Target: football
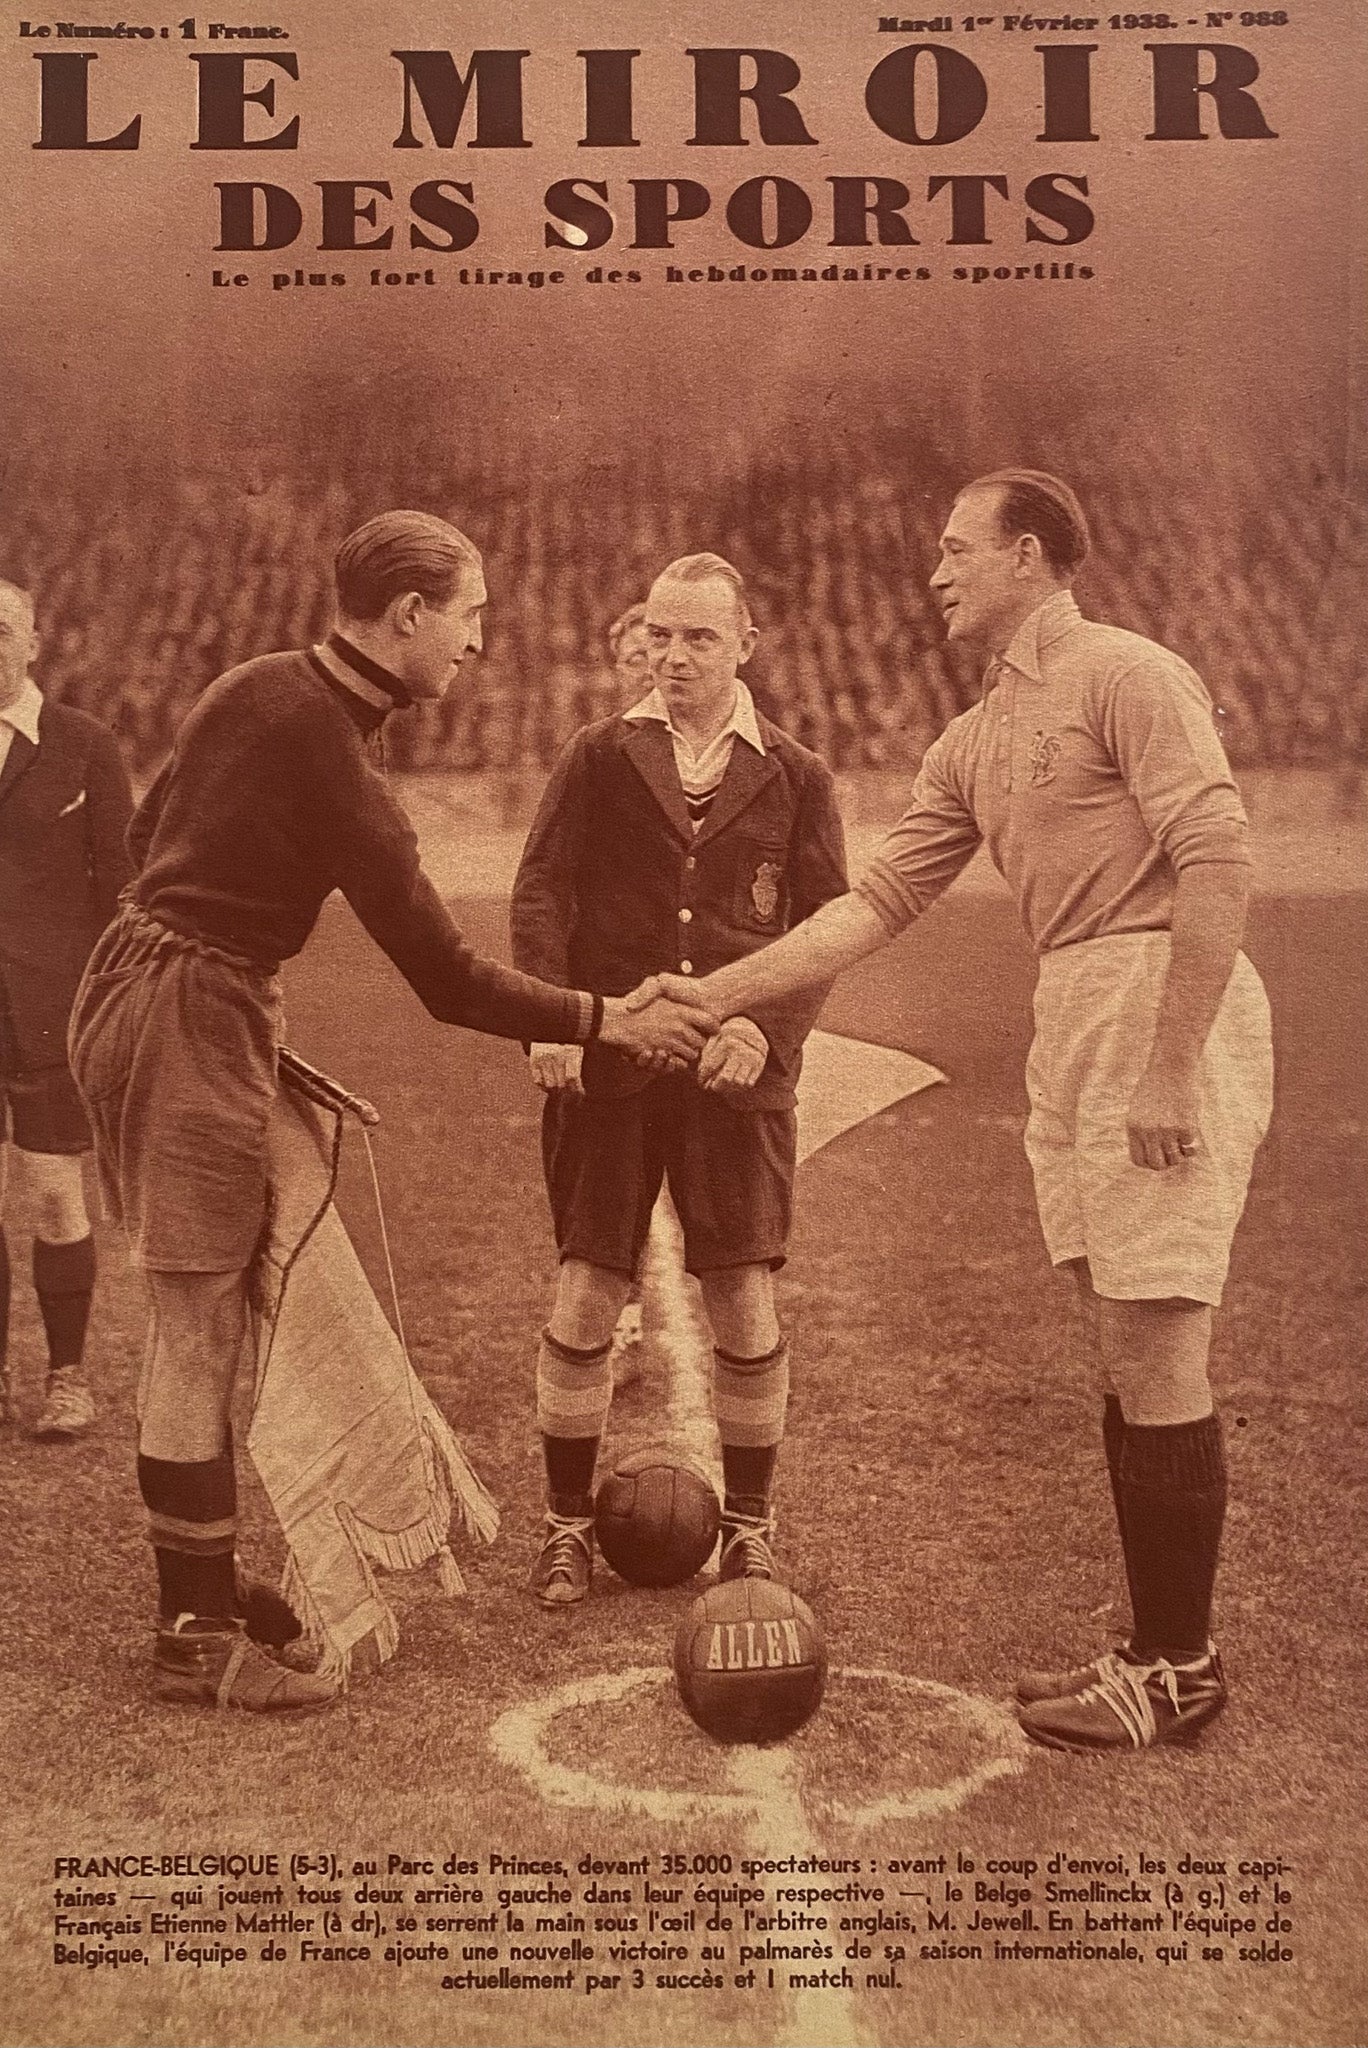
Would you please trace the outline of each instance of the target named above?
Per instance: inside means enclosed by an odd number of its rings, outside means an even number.
[[[696,1723],[717,1741],[765,1744],[792,1734],[810,1718],[822,1699],[828,1665],[820,1626],[808,1606],[788,1588],[773,1580],[745,1578],[719,1583],[694,1602],[679,1625],[674,1646],[674,1668],[683,1703]]]
[[[680,1584],[696,1574],[709,1559],[717,1538],[721,1513],[716,1492],[706,1477],[668,1448],[654,1446],[627,1456],[600,1484],[595,1495],[595,1533],[601,1555],[618,1574],[632,1584],[645,1587],[665,1587]]]

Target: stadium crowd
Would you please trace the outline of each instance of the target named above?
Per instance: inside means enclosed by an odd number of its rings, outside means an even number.
[[[389,750],[395,766],[533,774],[547,768],[572,730],[620,704],[605,652],[606,628],[669,559],[706,545],[736,562],[751,588],[763,637],[750,673],[760,708],[839,769],[915,767],[928,742],[977,690],[976,676],[947,650],[926,586],[945,509],[982,448],[936,424],[886,410],[852,432],[809,418],[750,439],[739,427],[698,455],[689,473],[643,446],[569,470],[492,435],[414,448],[387,431],[384,418],[303,424],[223,459],[166,445],[89,450],[70,462],[38,435],[11,447],[0,514],[0,570],[40,594],[42,687],[110,723],[139,773],[152,771],[202,686],[235,661],[316,638],[328,617],[327,564],[342,533],[384,505],[413,504],[459,522],[484,550],[491,594],[485,659],[445,704],[397,723]],[[1021,420],[994,434],[991,452],[1066,472],[1089,508],[1096,545],[1079,593],[1085,609],[1158,638],[1189,658],[1212,690],[1228,750],[1237,764],[1340,765],[1368,760],[1368,671],[1364,664],[1368,511],[1329,435],[1323,449],[1265,419],[1244,445],[1204,448],[1198,470],[1176,436],[1083,416],[1061,437]]]

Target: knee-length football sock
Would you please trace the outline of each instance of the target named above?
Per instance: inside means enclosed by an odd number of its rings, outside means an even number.
[[[81,1364],[96,1276],[96,1251],[92,1233],[78,1240],[59,1244],[35,1237],[32,1250],[33,1279],[46,1335],[50,1370],[59,1370]]]
[[[762,1519],[767,1514],[778,1454],[784,1432],[789,1390],[789,1348],[782,1337],[772,1351],[758,1358],[743,1358],[714,1347],[714,1407],[722,1448],[725,1496],[723,1512]]]
[[[611,1342],[588,1350],[571,1348],[544,1331],[539,1342],[536,1365],[537,1419],[542,1438],[551,1512],[568,1518],[590,1515],[595,1464],[612,1397]]]
[[[1219,1418],[1212,1414],[1194,1422],[1154,1426],[1127,1424],[1119,1477],[1120,1510],[1134,1607],[1133,1650],[1142,1656],[1162,1656],[1185,1662],[1205,1654],[1210,1638],[1212,1600],[1227,1496],[1226,1471]]]
[[[191,1462],[168,1461],[139,1454],[137,1463],[139,1488],[148,1513],[149,1536],[154,1548],[158,1575],[160,1615],[166,1623],[185,1613],[204,1619],[231,1619],[236,1611],[235,1560],[236,1524],[236,1488],[232,1451],[210,1460]]]

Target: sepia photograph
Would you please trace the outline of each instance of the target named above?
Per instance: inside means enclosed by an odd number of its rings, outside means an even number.
[[[0,18],[0,1727],[0,2044],[28,2048],[1353,2048],[1368,2028],[1365,1622],[1368,871],[1368,14],[1358,0],[1193,10],[891,13],[742,0],[297,1],[279,15]]]

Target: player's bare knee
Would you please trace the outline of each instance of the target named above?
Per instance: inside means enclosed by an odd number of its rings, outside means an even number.
[[[1124,1300],[1099,1297],[1099,1320],[1107,1355],[1163,1369],[1171,1365],[1185,1368],[1197,1361],[1204,1367],[1210,1341],[1212,1310],[1208,1304],[1183,1298]]]
[[[1214,1405],[1209,1379],[1203,1368],[1178,1369],[1159,1373],[1132,1368],[1117,1371],[1114,1376],[1123,1415],[1127,1423],[1139,1426],[1158,1427],[1198,1421],[1212,1413]]]
[[[241,1270],[213,1273],[149,1270],[147,1277],[153,1312],[139,1397],[140,1447],[146,1455],[192,1463],[220,1455],[228,1438],[231,1403],[247,1330],[246,1276]]]
[[[200,1462],[220,1456],[230,1441],[232,1400],[237,1373],[237,1358],[213,1360],[207,1370],[197,1371],[190,1360],[176,1360],[154,1354],[142,1376],[138,1401],[139,1450],[146,1455],[175,1462]]]
[[[581,1260],[570,1259],[561,1264],[555,1302],[548,1327],[552,1336],[573,1350],[591,1350],[611,1342],[617,1319],[631,1290],[631,1277]]]
[[[1150,1427],[1196,1420],[1211,1412],[1212,1396],[1207,1372],[1212,1312],[1207,1304],[1180,1298],[1127,1301],[1104,1299],[1100,1302],[1103,1364],[1127,1421]]]
[[[197,1359],[171,1355],[155,1345],[141,1379],[138,1405],[139,1449],[145,1455],[175,1462],[199,1463],[220,1456],[230,1440],[232,1399],[237,1373],[237,1355],[202,1355]]]
[[[756,1357],[772,1350],[779,1341],[780,1332],[774,1298],[772,1270],[766,1263],[710,1270],[699,1275],[703,1301],[716,1343],[725,1351],[740,1357]]]
[[[168,1403],[154,1400],[145,1411],[139,1423],[138,1448],[140,1455],[173,1463],[202,1464],[221,1457],[230,1442],[227,1407],[205,1405],[197,1410],[180,1403]]]
[[[34,1235],[52,1244],[76,1242],[90,1234],[90,1224],[84,1198],[82,1164],[80,1156],[29,1152],[15,1148],[16,1178],[22,1181],[32,1209]]]

